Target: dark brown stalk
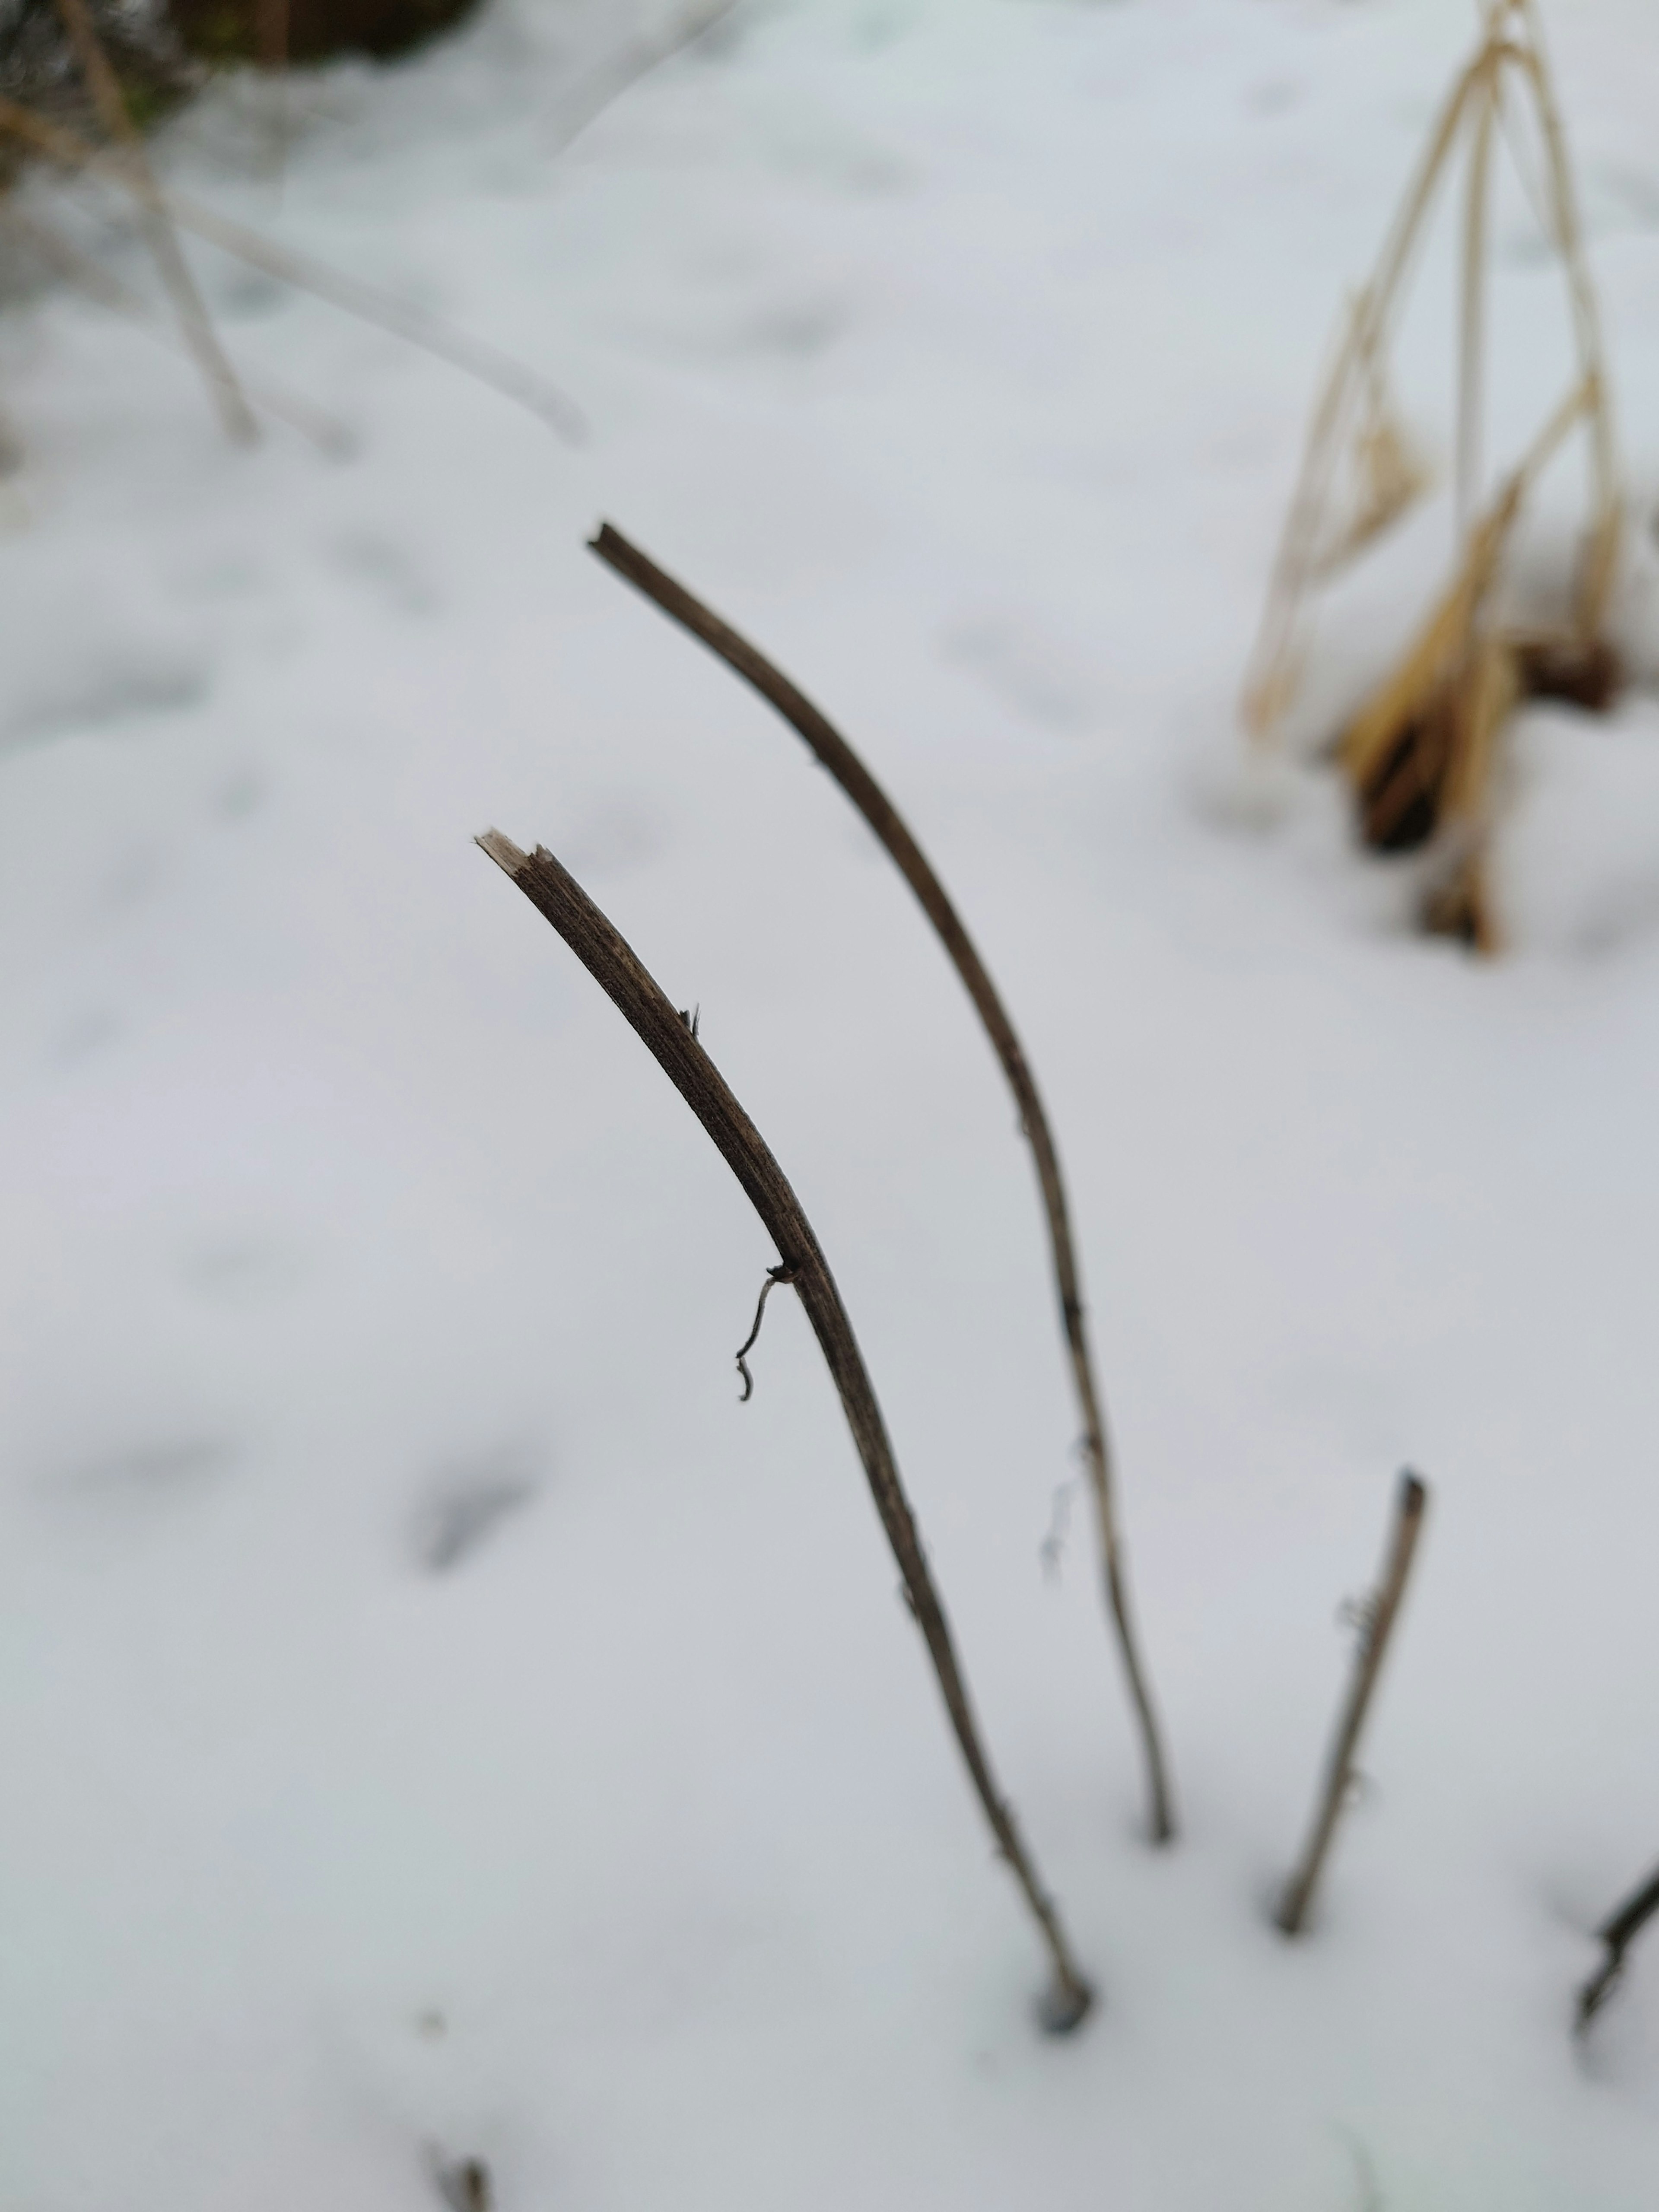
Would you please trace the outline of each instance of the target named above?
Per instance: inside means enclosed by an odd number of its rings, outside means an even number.
[[[1058,1917],[1021,1839],[1012,1807],[1000,1796],[981,1740],[948,1627],[867,1371],[825,1257],[791,1187],[771,1152],[692,1031],[622,936],[552,854],[541,848],[528,855],[492,830],[477,840],[553,926],[648,1048],[724,1157],[780,1251],[780,1279],[793,1281],[829,1365],[881,1521],[897,1561],[909,1606],[927,1644],[959,1747],[1001,1855],[1010,1866],[1037,1923],[1055,1974],[1041,2016],[1054,2032],[1075,2027],[1090,2008],[1092,1992],[1073,1960]]]
[[[286,283],[304,290],[447,362],[533,412],[568,444],[580,447],[588,435],[586,418],[574,401],[524,364],[395,295],[277,245],[259,234],[177,192],[160,195],[163,209],[179,227]],[[3,97],[0,97],[0,130],[70,170],[84,168],[135,189],[131,171],[76,132]]]
[[[1322,1791],[1303,1858],[1285,1893],[1276,1917],[1278,1927],[1289,1936],[1302,1932],[1341,1813],[1352,1793],[1358,1742],[1404,1591],[1426,1506],[1426,1487],[1418,1477],[1407,1470],[1400,1479],[1390,1551],[1382,1583],[1365,1606],[1350,1687],[1329,1759]]]
[[[229,361],[214,331],[144,150],[142,137],[130,115],[121,86],[98,35],[85,0],[57,0],[57,4],[85,77],[96,111],[140,210],[148,241],[191,354],[213,396],[227,434],[239,443],[257,442],[258,429]]]
[[[798,732],[865,818],[899,869],[933,925],[983,1024],[1017,1102],[1021,1128],[1033,1152],[1050,1239],[1053,1266],[1097,1516],[1103,1584],[1140,1733],[1147,1778],[1151,1837],[1159,1844],[1174,1838],[1176,1824],[1169,1771],[1131,1608],[1123,1544],[1118,1529],[1112,1465],[1095,1374],[1066,1194],[1057,1151],[1033,1076],[1009,1016],[948,894],[895,807],[848,743],[770,661],[608,524],[604,524],[590,549],[706,645],[757,690]]]
[[[1659,1911],[1659,1869],[1656,1869],[1641,1886],[1597,1930],[1597,1939],[1606,1947],[1607,1956],[1598,1972],[1581,1990],[1578,1999],[1577,2027],[1582,2031],[1597,2012],[1622,1973],[1626,1952],[1644,1925]]]

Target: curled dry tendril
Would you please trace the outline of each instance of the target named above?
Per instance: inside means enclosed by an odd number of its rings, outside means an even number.
[[[769,1270],[761,1291],[750,1333],[736,1354],[736,1364],[744,1383],[739,1403],[747,1402],[753,1394],[753,1380],[744,1356],[753,1347],[760,1333],[767,1299],[773,1287],[794,1282],[799,1273],[799,1267],[794,1263],[784,1262]]]

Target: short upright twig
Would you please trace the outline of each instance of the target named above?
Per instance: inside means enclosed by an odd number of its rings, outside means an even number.
[[[128,112],[121,87],[98,35],[85,0],[56,0],[105,131],[118,149],[142,215],[149,245],[188,345],[212,393],[227,434],[240,443],[257,441],[258,428],[232,367],[212,328],[137,129]]]
[[[1364,1611],[1352,1678],[1329,1759],[1321,1798],[1303,1858],[1285,1893],[1275,1919],[1286,1936],[1302,1931],[1339,1820],[1355,1778],[1355,1758],[1364,1721],[1403,1595],[1426,1504],[1426,1486],[1409,1470],[1400,1478],[1391,1547],[1382,1581]]]
[[[1103,1577],[1142,1741],[1149,1796],[1151,1835],[1159,1844],[1174,1838],[1175,1817],[1169,1772],[1131,1608],[1100,1393],[1097,1389],[1066,1194],[1057,1151],[1035,1080],[1003,1002],[945,888],[896,808],[849,744],[782,673],[749,642],[606,523],[590,549],[709,647],[758,691],[800,735],[875,832],[932,921],[989,1036],[1018,1104],[1020,1126],[1034,1156],[1049,1235],[1054,1277],[1097,1519]]]
[[[1615,1911],[1596,1932],[1607,1954],[1601,1967],[1579,1991],[1577,2027],[1582,2031],[1597,2012],[1622,1973],[1626,1950],[1644,1925],[1659,1911],[1659,1870],[1657,1867],[1642,1885]]]
[[[1058,1917],[1018,1832],[1012,1808],[1000,1794],[977,1729],[948,1626],[869,1376],[826,1259],[791,1187],[763,1139],[714,1066],[706,1050],[623,937],[553,855],[541,848],[528,855],[496,831],[477,840],[558,932],[646,1045],[711,1137],[776,1244],[829,1365],[882,1523],[898,1564],[909,1606],[927,1644],[960,1749],[996,1842],[1035,1917],[1055,1977],[1042,2012],[1045,2026],[1060,2032],[1078,2025],[1090,2007],[1092,1993],[1074,1961]]]

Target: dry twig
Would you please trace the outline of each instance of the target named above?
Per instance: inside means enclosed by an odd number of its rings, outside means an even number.
[[[1275,1918],[1284,1934],[1294,1936],[1302,1930],[1342,1811],[1352,1792],[1358,1741],[1404,1591],[1426,1504],[1427,1490],[1419,1478],[1407,1471],[1400,1479],[1392,1544],[1382,1581],[1365,1608],[1352,1678],[1333,1747],[1316,1817],[1300,1864],[1286,1889]]]
[[[932,921],[978,1013],[1016,1098],[1022,1128],[1034,1156],[1050,1239],[1054,1271],[1098,1523],[1103,1577],[1141,1738],[1148,1782],[1151,1834],[1159,1844],[1174,1838],[1175,1816],[1167,1765],[1133,1619],[1100,1395],[1097,1388],[1066,1199],[1057,1151],[1035,1080],[1007,1012],[949,896],[895,807],[846,739],[768,659],[608,524],[604,524],[590,549],[700,640],[757,690],[799,733],[873,830]]]
[[[1092,1994],[1074,1961],[1058,1917],[1019,1834],[1012,1807],[1001,1797],[982,1746],[944,1611],[900,1476],[876,1395],[828,1263],[795,1194],[763,1139],[687,1024],[622,936],[553,855],[541,848],[528,855],[496,831],[477,840],[557,931],[651,1052],[725,1158],[780,1251],[830,1368],[882,1523],[898,1564],[908,1603],[926,1642],[963,1757],[1001,1855],[1010,1866],[1038,1926],[1055,1977],[1042,2012],[1045,2026],[1060,2032],[1076,2027],[1089,2008]]]

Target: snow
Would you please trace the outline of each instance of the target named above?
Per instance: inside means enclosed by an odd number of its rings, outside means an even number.
[[[280,177],[246,88],[224,88],[162,149],[169,178],[301,252],[408,297],[533,366],[580,403],[580,447],[462,374],[202,248],[193,254],[216,318],[249,375],[302,393],[348,427],[345,458],[280,427],[251,456],[227,447],[188,369],[136,329],[60,290],[0,316],[0,398],[27,453],[1,488],[6,645],[0,686],[4,1489],[0,1490],[5,2201],[25,2212],[439,2202],[434,2160],[487,2161],[500,2209],[1107,2205],[1139,2212],[1646,2212],[1659,2169],[1659,1960],[1634,1952],[1626,1986],[1576,2046],[1571,1994],[1598,1957],[1589,1932],[1659,1853],[1651,1347],[1659,1051],[1659,710],[1639,690],[1609,722],[1531,709],[1519,727],[1498,849],[1510,951],[1493,965],[1407,927],[1409,878],[1351,851],[1336,790],[1316,766],[1240,766],[1237,691],[1308,402],[1345,288],[1362,276],[1474,12],[1427,0],[751,0],[572,137],[615,67],[669,13],[502,0],[463,35],[398,69],[340,67],[290,88]],[[1041,1958],[991,1857],[803,1317],[786,1297],[751,1356],[757,1388],[740,1412],[732,1357],[775,1254],[708,1141],[574,958],[471,841],[491,823],[577,872],[680,1005],[790,1174],[823,1238],[879,1390],[1003,1780],[1103,2002],[1077,2037],[1036,2031]],[[774,653],[866,754],[941,870],[1005,991],[1044,1086],[1073,1190],[1151,1669],[1170,1735],[1184,1835],[1156,1854],[1143,1841],[1134,1747],[1077,1499],[1058,1579],[1041,1558],[1073,1428],[1030,1170],[997,1068],[908,893],[829,781],[759,701],[582,550],[607,516]],[[1636,544],[1620,623],[1638,666],[1659,667],[1659,32],[1642,0],[1560,0],[1548,11],[1604,295]],[[1334,1617],[1378,1560],[1401,1465],[1432,1486],[1415,1579],[1311,1936],[1289,1945],[1267,1914],[1310,1810],[1349,1646]],[[1315,681],[1342,696],[1435,573],[1425,559],[1333,610]],[[88,188],[32,185],[28,204],[148,283],[136,246]],[[1547,273],[1516,247],[1504,310],[1547,346],[1559,311]]]

